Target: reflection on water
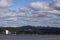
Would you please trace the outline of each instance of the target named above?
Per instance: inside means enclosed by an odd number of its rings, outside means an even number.
[[[27,35],[21,34],[23,35],[0,35],[0,40],[60,40],[60,35]]]

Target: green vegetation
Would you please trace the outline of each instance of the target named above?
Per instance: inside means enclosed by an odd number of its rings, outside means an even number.
[[[12,34],[60,34],[60,28],[52,27],[45,27],[37,26],[39,27],[31,26],[24,26],[20,27],[1,27],[0,30],[0,34],[5,34],[5,30],[9,30],[11,33]]]

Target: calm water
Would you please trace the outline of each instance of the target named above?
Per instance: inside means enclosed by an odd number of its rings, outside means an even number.
[[[0,35],[0,40],[60,40],[60,35]]]

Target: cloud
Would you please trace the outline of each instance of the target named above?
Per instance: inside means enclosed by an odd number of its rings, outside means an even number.
[[[31,4],[30,2],[30,7],[28,8],[23,7],[25,8],[21,8],[23,9],[25,9],[19,12],[17,17],[19,22],[20,21],[22,22],[19,23],[18,21],[18,24],[28,25],[39,26],[45,26],[56,27],[60,27],[60,18],[59,14],[60,16],[60,11],[56,10],[54,7],[50,7],[53,5],[49,6],[51,5],[49,3],[41,2],[32,2]],[[29,9],[31,10],[28,10]],[[25,10],[25,11],[24,12],[24,10]],[[20,9],[20,10],[21,10],[21,9]]]
[[[60,10],[60,0],[53,0],[52,4],[51,2],[51,7],[52,7],[57,10]]]
[[[44,2],[32,2],[30,5],[31,8],[35,10],[46,10],[50,9],[49,4],[50,3]]]
[[[55,8],[55,7],[60,8],[57,6],[54,7],[55,3],[58,3],[54,0],[53,4],[52,2],[53,5],[49,4],[51,3],[41,2],[34,2],[30,3],[28,7],[23,7],[19,9],[19,12],[9,11],[11,10],[5,9],[0,9],[0,26],[14,27],[24,26],[28,25],[35,26],[45,26],[56,27],[60,27],[60,11],[56,9]],[[51,6],[50,7],[50,5],[51,5]]]
[[[7,27],[8,27],[12,26],[10,27],[14,26],[12,27],[16,26],[16,22],[17,18],[16,17],[16,12],[12,11],[6,8],[12,6],[14,4],[13,0],[0,0],[0,26]]]
[[[7,9],[0,9],[0,26],[7,27],[11,27],[9,26],[13,27],[12,26],[14,27],[14,25],[17,26],[15,25],[17,20],[16,15],[17,14],[13,11],[11,11]]]
[[[14,4],[12,0],[0,0],[0,7],[2,8],[6,7],[11,6]]]
[[[22,12],[27,12],[31,9],[27,7],[22,7],[22,9],[21,7],[19,11]]]
[[[16,14],[14,12],[7,9],[0,9],[0,17],[12,16],[15,16]]]

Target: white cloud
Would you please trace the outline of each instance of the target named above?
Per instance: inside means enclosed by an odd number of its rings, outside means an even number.
[[[0,0],[0,7],[4,8],[5,7],[12,6],[13,4],[12,0]]]
[[[15,13],[14,12],[7,9],[0,9],[0,17],[12,16],[15,16],[17,14]]]
[[[53,0],[52,4],[51,2],[51,7],[52,7],[57,10],[60,10],[60,0]]]
[[[30,7],[26,7],[20,8],[19,12],[15,13],[17,12],[10,11],[6,9],[0,9],[0,25],[7,26],[9,27],[10,25],[10,27],[15,26],[13,27],[22,26],[28,25],[37,26],[47,26],[56,27],[60,27],[60,11],[55,9],[56,8],[48,6],[51,4],[45,2],[32,2],[31,4],[30,2]],[[53,6],[54,4],[55,6],[55,0],[54,2]],[[51,6],[52,6],[52,5],[51,5]]]
[[[59,23],[60,19],[60,16],[57,15],[60,15],[60,11],[56,10],[53,8],[49,6],[49,2],[48,5],[44,2],[45,3],[41,2],[34,2],[30,4],[31,10],[35,10],[31,12],[32,11],[26,12],[27,11],[26,9],[24,13],[22,9],[22,12],[19,12],[18,15],[20,16],[17,16],[19,21],[22,21],[19,23],[18,21],[18,24],[28,25],[39,26],[47,26],[56,27],[60,27],[59,24],[60,26],[60,21]]]
[[[16,23],[17,20],[16,13],[7,9],[0,9],[0,26],[7,27],[16,27],[17,21]]]
[[[34,2],[30,4],[30,7],[35,10],[47,10],[51,7],[49,7],[49,3],[45,2]]]
[[[30,9],[27,7],[22,7],[22,9],[21,7],[19,11],[22,12],[28,12]]]
[[[16,17],[16,13],[15,12],[5,8],[11,6],[14,4],[13,1],[14,0],[0,0],[0,26],[8,27],[11,26],[16,26],[16,22],[17,18]]]

